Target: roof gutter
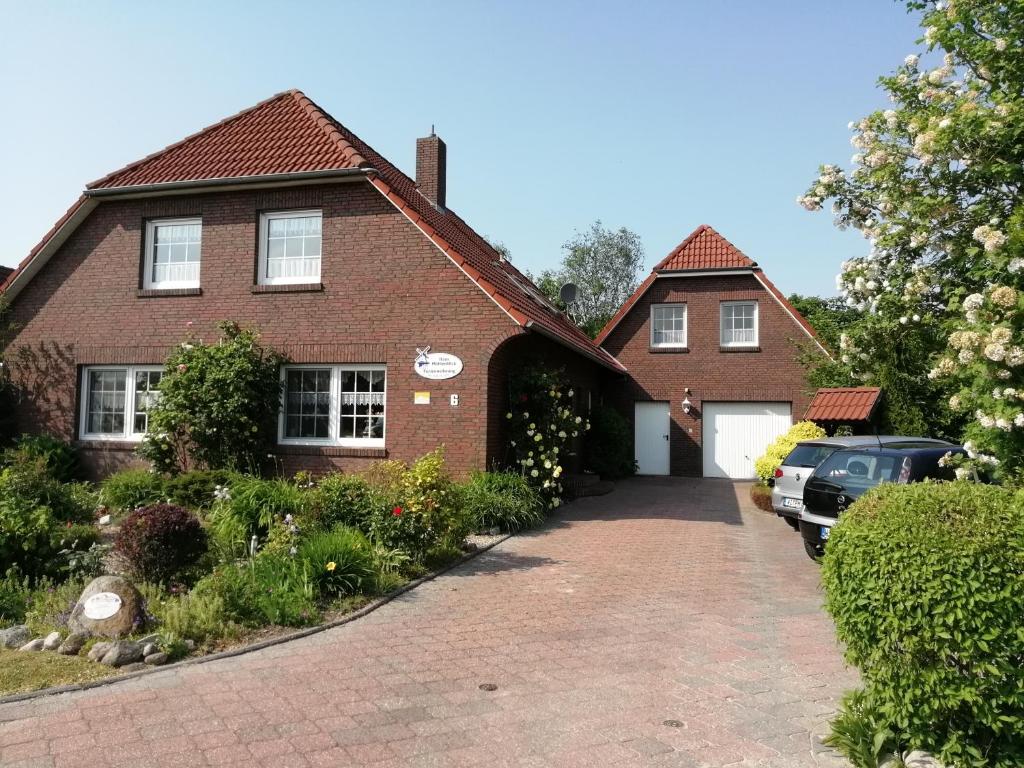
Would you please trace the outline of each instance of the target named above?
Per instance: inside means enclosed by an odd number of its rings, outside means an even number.
[[[751,274],[757,270],[756,266],[754,267],[726,268],[694,269],[672,270],[660,270],[656,272],[656,278],[675,277],[698,277],[707,276],[740,275]]]
[[[597,354],[576,346],[572,348],[606,368],[620,374],[627,373],[626,368],[619,363],[620,368],[614,366]],[[538,324],[533,320],[528,320],[524,327],[528,330],[534,331],[564,346],[566,345],[566,340],[559,337],[543,326]]]
[[[282,186],[339,181],[357,180],[376,173],[375,168],[365,167],[261,175],[190,180],[152,184],[86,189],[83,194],[90,198],[108,198],[115,197],[124,198],[158,196],[210,188],[221,190],[236,188],[249,188],[253,186]]]

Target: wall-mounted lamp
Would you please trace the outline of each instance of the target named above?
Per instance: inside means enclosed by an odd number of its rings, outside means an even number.
[[[687,396],[682,402],[682,408],[684,413],[689,414],[691,410],[692,404]]]

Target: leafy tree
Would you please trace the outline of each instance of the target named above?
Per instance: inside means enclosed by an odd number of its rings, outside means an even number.
[[[507,261],[511,259],[511,252],[507,245],[503,242],[486,236],[485,239],[488,243],[499,255],[499,256]]]
[[[566,311],[567,307],[561,298],[560,293],[561,287],[568,281],[563,279],[560,272],[553,270],[546,270],[535,276],[529,275],[543,295],[555,306],[562,311]]]
[[[147,433],[139,452],[160,471],[177,472],[197,468],[257,471],[274,442],[281,391],[279,372],[282,356],[261,346],[257,331],[241,328],[231,321],[219,324],[223,338],[211,345],[190,336],[167,358],[164,375],[159,385],[160,398],[150,407]]]
[[[838,297],[823,298],[815,296],[805,296],[793,294],[788,297],[790,303],[812,326],[825,347],[833,351],[838,350],[842,332],[855,323],[858,318],[858,313],[846,304],[842,298]]]
[[[935,2],[909,1],[907,8],[922,15],[924,53],[909,55],[894,72],[879,79],[893,105],[850,124],[855,153],[849,170],[827,164],[799,203],[816,211],[829,199],[839,227],[855,226],[869,240],[869,254],[844,263],[837,283],[847,304],[860,315],[841,337],[841,361],[856,380],[886,387],[891,414],[898,409],[908,425],[927,425],[932,433],[963,433],[973,461],[983,464],[1004,463],[1011,472],[1024,464],[1024,258],[1024,8],[1018,1],[962,0]]]
[[[577,299],[566,309],[574,322],[593,338],[635,290],[640,281],[640,274],[644,257],[644,250],[639,235],[625,228],[615,230],[605,229],[600,221],[596,221],[587,232],[579,232],[562,247],[565,253],[560,269],[543,271],[535,280],[541,290],[556,306],[563,307],[559,294],[560,287],[569,281],[578,287]]]

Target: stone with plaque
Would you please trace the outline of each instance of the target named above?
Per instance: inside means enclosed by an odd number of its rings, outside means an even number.
[[[100,576],[87,585],[73,609],[67,625],[71,632],[87,632],[97,636],[113,638],[119,638],[139,629],[144,622],[145,616],[143,598],[131,582],[121,576]]]

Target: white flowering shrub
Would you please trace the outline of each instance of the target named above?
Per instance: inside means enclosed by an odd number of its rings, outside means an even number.
[[[993,0],[956,0],[952,2],[910,1],[907,8],[921,12],[926,50],[909,55],[893,73],[879,79],[892,104],[850,124],[854,154],[847,169],[827,164],[798,203],[809,210],[821,210],[829,200],[837,227],[858,229],[868,241],[867,254],[844,263],[836,284],[847,305],[859,312],[862,318],[849,329],[839,356],[854,381],[886,387],[888,413],[908,413],[931,434],[963,434],[970,439],[975,460],[990,465],[998,460],[1015,470],[1024,462],[1024,417],[1018,427],[1016,404],[1002,392],[1024,390],[1019,292],[1024,284],[1024,16]]]
[[[565,461],[572,441],[590,428],[589,422],[574,411],[574,391],[561,373],[538,367],[528,367],[517,375],[512,382],[512,403],[505,417],[509,423],[509,445],[515,468],[540,492],[550,510],[562,504],[563,487],[561,481]]]

